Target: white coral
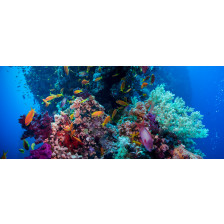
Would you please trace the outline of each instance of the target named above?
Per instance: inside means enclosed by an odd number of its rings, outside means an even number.
[[[151,101],[154,103],[154,107],[153,112],[156,116],[156,118],[159,123],[161,128],[168,131],[175,133],[179,137],[183,139],[190,138],[204,138],[208,136],[208,129],[203,128],[206,127],[202,123],[203,116],[198,111],[194,111],[194,109],[186,106],[184,100],[181,98],[177,97],[169,91],[165,91],[164,85],[159,85],[156,89],[151,92],[149,99]]]

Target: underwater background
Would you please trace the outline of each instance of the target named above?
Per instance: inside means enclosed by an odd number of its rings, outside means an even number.
[[[0,112],[2,125],[0,147],[0,156],[7,151],[7,159],[40,158],[96,158],[183,158],[203,158],[207,159],[218,158],[224,158],[223,146],[224,142],[223,136],[224,130],[223,120],[224,106],[224,67],[158,66],[125,66],[121,67],[111,66],[79,66],[27,67],[0,67],[0,74],[1,108]],[[177,106],[179,115],[190,108],[185,108],[182,101],[169,102],[172,93],[183,99],[188,107],[192,107],[202,115],[194,114],[194,122],[191,123],[192,131],[188,130],[186,132],[168,124],[163,114],[166,109],[170,112],[174,108],[167,108]],[[38,133],[38,129],[33,135],[29,127],[43,119],[49,128],[53,124],[54,129],[48,131],[52,133],[42,138]],[[54,148],[53,153],[42,156],[30,153],[42,147],[44,143],[46,151],[49,145]],[[37,112],[29,125],[25,125],[25,118],[32,107]],[[77,115],[77,111],[85,113],[92,111],[88,119]],[[179,145],[185,145],[187,150],[193,154],[186,154]],[[42,101],[50,96],[54,96],[52,100]],[[60,140],[61,136],[66,145],[62,146]],[[179,147],[179,150],[175,156],[173,151]],[[54,132],[58,139],[51,137]],[[181,122],[187,122],[190,118],[186,116],[186,120]],[[147,108],[147,113],[140,113]],[[203,124],[197,122],[196,119],[201,120]],[[30,146],[35,142],[33,150]],[[26,141],[29,146],[26,151]],[[144,129],[147,125],[152,128]],[[39,125],[39,131],[43,126]],[[145,124],[141,125],[144,119]],[[192,144],[193,139],[196,145]],[[92,112],[93,107],[97,107]],[[45,141],[48,137],[49,141]]]

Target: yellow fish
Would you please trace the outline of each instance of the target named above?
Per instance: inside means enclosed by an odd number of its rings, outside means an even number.
[[[104,127],[107,123],[111,121],[111,117],[109,116],[107,116],[104,121],[102,125]]]
[[[76,90],[75,89],[74,94],[78,94],[84,92],[81,90]]]
[[[125,81],[123,81],[121,85],[120,91],[123,92],[125,87]]]
[[[88,99],[88,98],[84,100],[79,103],[83,103],[87,101]]]
[[[112,77],[116,77],[120,74],[116,73],[115,75],[112,75]]]
[[[126,93],[130,92],[132,89],[131,88],[127,90]]]
[[[97,111],[93,113],[92,112],[92,117],[99,117],[105,113],[102,111]]]
[[[57,93],[56,98],[58,98],[63,96],[63,94],[58,94]]]
[[[143,145],[138,141],[131,141],[134,143],[138,146],[139,146]]]
[[[112,120],[114,118],[117,113],[117,109],[114,109],[113,113],[112,114]]]
[[[122,106],[127,106],[130,105],[126,102],[121,100],[117,100],[116,103]]]
[[[97,82],[101,80],[102,78],[102,76],[97,78],[93,81]]]
[[[74,116],[74,114],[72,114],[71,116],[70,114],[70,119],[73,120]]]

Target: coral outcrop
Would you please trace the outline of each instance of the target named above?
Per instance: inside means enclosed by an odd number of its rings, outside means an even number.
[[[26,130],[23,134],[21,138],[21,140],[25,139],[29,137],[33,137],[36,139],[35,144],[39,144],[41,143],[50,136],[51,132],[51,123],[53,120],[54,119],[50,116],[49,116],[48,112],[44,112],[46,113],[39,114],[35,113],[34,117],[30,125],[26,126],[25,123],[25,121],[26,115],[21,116],[19,120],[19,122],[22,126],[22,128]]]

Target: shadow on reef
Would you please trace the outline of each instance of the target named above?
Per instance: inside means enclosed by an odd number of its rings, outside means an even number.
[[[69,75],[66,74],[63,67],[53,66],[33,66],[28,69],[24,69],[24,73],[27,84],[33,94],[35,99],[40,105],[42,112],[46,110],[43,100],[44,99],[51,94],[59,94],[63,88],[64,95],[72,96],[75,89],[85,89],[90,95],[94,95],[97,101],[105,107],[106,111],[112,111],[116,106],[116,100],[120,99],[125,100],[124,96],[129,99],[132,97],[137,96],[140,100],[144,100],[144,94],[148,95],[153,88],[153,86],[148,86],[148,92],[146,89],[142,90],[139,84],[143,78],[155,73],[156,78],[154,85],[165,83],[167,89],[184,98],[189,105],[191,98],[191,87],[187,71],[185,67],[151,67],[143,74],[141,66],[103,66],[105,67],[97,66],[69,66]],[[56,99],[47,109],[50,115],[55,114],[57,110],[57,105],[62,99]],[[122,82],[125,82],[126,91],[130,89],[132,90],[124,94],[120,89]],[[86,85],[82,84],[83,79],[90,82]],[[103,78],[98,81],[94,81],[101,77]]]

